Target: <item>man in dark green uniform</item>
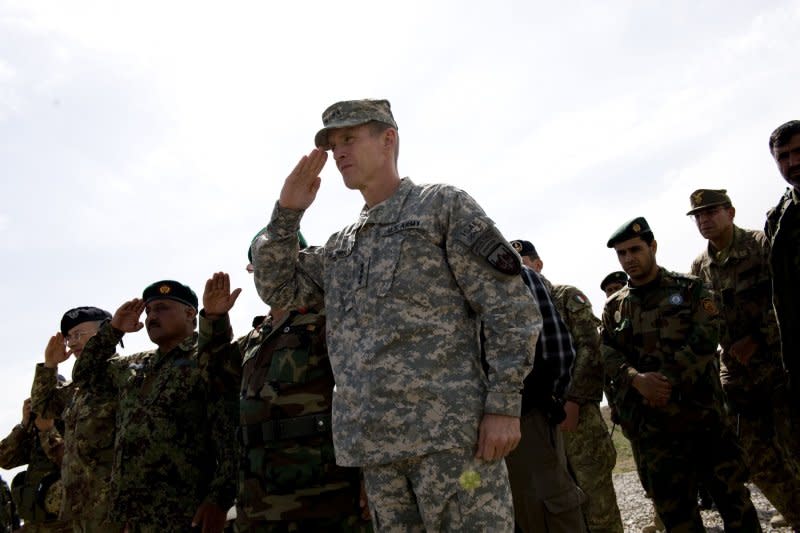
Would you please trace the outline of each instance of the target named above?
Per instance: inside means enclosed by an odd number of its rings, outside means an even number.
[[[781,367],[779,334],[772,306],[771,283],[768,259],[769,245],[763,232],[740,228],[734,224],[735,209],[725,190],[699,189],[690,194],[691,210],[686,214],[693,217],[702,236],[708,240],[707,248],[693,261],[691,272],[713,289],[723,322],[720,338],[722,350],[720,358],[721,381],[728,409],[732,416],[750,473],[750,478],[788,522],[796,528],[800,527],[800,476],[793,466],[793,455],[786,446],[786,402],[785,377]]]
[[[646,219],[639,217],[624,224],[609,239],[607,246],[615,249],[620,264],[630,278],[628,285],[608,298],[603,313],[603,353],[606,369],[614,383],[615,395],[613,399],[623,431],[639,448],[641,484],[649,489],[657,511],[669,531],[705,531],[697,503],[697,485],[700,481],[712,495],[728,531],[747,532],[762,531],[746,485],[747,473],[734,437],[723,423],[719,380],[714,363],[718,341],[718,310],[701,280],[671,272],[658,266],[655,257],[657,245]]]
[[[304,309],[289,311],[273,308],[268,315],[255,317],[252,331],[235,342],[234,360],[225,361],[225,371],[233,376],[239,403],[239,471],[237,488],[236,529],[237,533],[279,533],[291,531],[362,532],[372,531],[368,513],[365,520],[360,513],[361,487],[359,469],[336,466],[331,428],[331,412],[334,383],[327,351],[324,310]],[[230,328],[227,311],[213,315],[203,312],[200,319],[201,345],[209,331]],[[299,235],[300,247],[306,248],[305,240]]]
[[[73,372],[75,383],[89,391],[111,387],[118,391],[116,451],[111,480],[111,522],[126,523],[128,533],[185,533],[199,531],[192,525],[199,525],[203,533],[222,532],[227,509],[232,505],[235,489],[235,422],[214,370],[209,368],[208,353],[220,338],[227,345],[228,331],[214,332],[205,346],[199,346],[195,331],[198,302],[196,295],[189,287],[173,280],[163,280],[144,288],[143,296],[124,303],[90,340],[77,360]],[[126,356],[114,357],[115,349],[124,334],[139,331],[146,325],[138,320],[146,312],[147,333],[159,349]],[[203,297],[205,311],[211,314],[237,297],[219,289],[227,275],[218,272],[207,282]]]
[[[57,386],[57,366],[73,355],[78,359],[89,339],[95,335],[103,321],[111,318],[110,312],[94,307],[76,307],[65,312],[61,321],[61,331],[51,338],[45,350],[45,361],[36,365],[34,381],[31,394],[33,410],[47,417],[57,417],[64,420],[65,428],[64,454],[61,466],[61,475],[65,491],[60,519],[72,522],[75,533],[114,533],[122,530],[122,525],[108,522],[110,479],[114,456],[117,395],[115,389],[98,387],[91,391],[83,389],[73,382],[63,386]]]

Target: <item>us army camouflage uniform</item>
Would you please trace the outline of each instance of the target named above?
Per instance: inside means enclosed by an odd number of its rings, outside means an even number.
[[[339,467],[335,464],[330,418],[334,382],[326,348],[324,312],[290,312],[279,322],[272,316],[266,317],[247,335],[237,340],[237,359],[232,366],[241,390],[239,396],[239,429],[240,449],[236,531],[243,533],[264,533],[296,531],[365,532],[371,530],[370,523],[359,518],[360,475],[358,469]],[[200,324],[201,338],[209,325],[201,314]]]
[[[109,533],[122,530],[122,525],[109,523],[107,519],[110,505],[110,479],[114,456],[114,441],[116,418],[116,390],[109,389],[92,392],[82,389],[73,383],[63,386],[57,386],[57,370],[38,363],[36,368],[32,392],[32,410],[48,418],[58,417],[63,418],[65,425],[65,446],[61,468],[61,474],[65,492],[64,502],[60,514],[60,519],[72,521],[78,531],[85,533]]]
[[[600,350],[599,321],[593,314],[591,304],[586,296],[576,287],[568,285],[551,285],[551,294],[554,302],[571,335],[576,354],[572,378],[566,399],[580,405],[578,425],[576,431],[563,433],[567,458],[578,485],[589,496],[584,508],[584,513],[590,533],[623,533],[623,528],[612,480],[612,473],[616,460],[616,452],[607,427],[600,411],[600,402],[603,396],[604,372]]]
[[[111,522],[129,523],[132,531],[182,532],[191,530],[190,524],[197,509],[205,499],[226,510],[232,505],[235,491],[235,427],[222,397],[210,383],[207,368],[207,353],[198,349],[196,333],[165,355],[158,350],[112,358],[121,336],[107,321],[89,341],[74,366],[73,375],[77,386],[88,391],[114,389],[118,391],[117,428],[114,463],[111,478]],[[219,334],[227,339],[229,331]]]
[[[642,287],[627,286],[607,299],[603,315],[603,356],[606,368],[615,385],[615,403],[623,428],[637,441],[644,486],[649,488],[656,508],[667,528],[683,531],[704,531],[697,503],[697,482],[701,481],[711,494],[729,531],[748,532],[762,530],[745,484],[747,474],[735,436],[723,422],[719,380],[714,363],[718,338],[718,313],[710,294],[699,279],[670,272],[661,268],[656,279]],[[636,374],[656,371],[665,376],[672,386],[672,394],[665,407],[649,407],[631,382]]]
[[[58,478],[59,474],[58,462],[62,448],[62,440],[58,429],[54,428],[45,432],[40,432],[31,421],[27,428],[20,424],[14,427],[9,435],[0,442],[0,468],[9,469],[28,464],[26,470],[17,474],[11,484],[12,496],[17,513],[25,522],[25,531],[48,533],[66,533],[71,531],[71,524],[57,519],[57,503],[52,503],[60,495]],[[50,496],[47,500],[47,507],[41,503],[46,494]]]
[[[485,413],[519,416],[523,378],[530,371],[541,318],[519,276],[519,258],[476,203],[463,191],[443,185],[417,186],[406,177],[392,197],[370,209],[365,207],[356,223],[331,237],[324,247],[311,247],[298,252],[296,235],[302,212],[276,207],[267,230],[253,242],[256,287],[264,302],[282,309],[326,305],[329,354],[336,382],[333,406],[334,441],[338,465],[363,466],[374,524],[404,526],[381,519],[384,509],[371,488],[377,487],[378,471],[371,484],[370,469],[382,464],[418,492],[434,486],[424,468],[433,468],[443,476],[453,473],[451,461],[462,461],[463,472],[472,469],[479,422]],[[484,472],[484,481],[469,493],[482,504],[478,513],[494,521],[496,529],[510,529],[513,519],[504,461],[495,461]],[[440,520],[466,492],[455,478],[436,480],[437,508],[422,508],[426,528],[436,531],[450,526]],[[486,378],[481,367],[479,333],[481,318],[486,326],[486,358],[491,368]],[[434,463],[451,452],[451,456],[435,464],[411,464],[426,456]],[[496,483],[485,478],[496,475],[503,479],[501,487],[482,489]]]
[[[781,443],[786,441],[785,406],[786,402],[785,379],[780,362],[780,344],[777,326],[771,304],[771,282],[768,263],[768,244],[762,231],[747,230],[734,226],[733,240],[728,249],[721,251],[714,250],[711,244],[692,264],[692,273],[705,281],[713,290],[723,321],[720,331],[721,359],[721,381],[727,399],[750,472],[750,478],[784,517],[796,527],[800,527],[800,476],[793,466],[794,456]],[[729,354],[733,342],[748,336],[758,343],[759,348],[746,366]]]
[[[800,271],[800,204],[800,194],[796,188],[788,188],[786,192],[777,205],[767,213],[765,232],[771,246],[769,259],[773,280],[773,302],[780,330],[783,365],[789,376],[792,388],[790,400],[794,403],[795,408],[800,408],[800,327],[800,283],[797,276]],[[794,427],[794,434],[800,433],[800,427]]]

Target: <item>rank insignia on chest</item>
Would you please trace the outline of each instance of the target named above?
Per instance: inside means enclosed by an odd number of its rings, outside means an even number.
[[[681,294],[676,293],[669,296],[669,302],[674,305],[680,305],[682,304],[684,300]]]

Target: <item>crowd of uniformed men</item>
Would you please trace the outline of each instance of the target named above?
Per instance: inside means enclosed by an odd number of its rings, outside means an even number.
[[[704,531],[698,507],[698,488],[710,495],[729,532],[761,531],[745,481],[754,482],[793,529],[800,528],[800,448],[798,362],[800,336],[800,120],[783,124],[769,136],[769,149],[790,188],[767,217],[765,232],[736,227],[734,203],[724,190],[699,189],[689,194],[690,212],[708,245],[691,266],[691,275],[668,271],[657,264],[655,235],[643,216],[625,223],[607,240],[623,268],[601,280],[607,299],[601,321],[594,316],[587,296],[572,285],[552,285],[541,273],[545,263],[529,240],[506,241],[476,202],[463,191],[447,185],[418,185],[398,174],[399,132],[387,100],[340,101],[325,110],[313,151],[301,159],[286,179],[268,225],[255,236],[247,253],[257,290],[271,311],[253,320],[253,330],[235,341],[228,317],[241,289],[231,290],[228,274],[213,273],[200,300],[191,288],[173,279],[155,282],[111,313],[95,306],[68,309],[36,368],[31,398],[24,402],[22,420],[0,444],[0,468],[29,467],[0,491],[0,531],[12,531],[23,519],[25,531],[123,532],[222,531],[234,503],[236,532],[337,531],[426,531],[623,532],[611,476],[617,456],[599,406],[605,390],[614,418],[631,443],[641,483],[657,512],[646,531]],[[308,246],[299,232],[300,219],[315,198],[329,151],[348,188],[360,191],[366,203],[355,223],[332,235],[324,246]],[[116,345],[144,327],[157,350],[117,357]],[[58,376],[58,364],[76,356],[71,382]]]

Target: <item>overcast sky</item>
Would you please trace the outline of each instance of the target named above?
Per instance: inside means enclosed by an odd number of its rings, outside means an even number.
[[[737,209],[737,224],[762,229],[764,215],[786,188],[767,149],[768,134],[779,124],[798,117],[800,1],[545,2],[541,1],[267,2],[117,2],[0,0],[0,288],[7,307],[0,332],[2,380],[0,434],[19,421],[22,401],[29,393],[33,370],[65,309],[90,304],[113,311],[153,281],[174,277],[198,291],[213,271],[226,270],[244,291],[232,314],[236,334],[245,334],[252,316],[265,310],[244,267],[250,238],[266,223],[284,178],[302,155],[311,150],[323,109],[336,100],[371,97],[390,99],[402,141],[399,172],[418,183],[447,182],[469,191],[510,239],[525,238],[537,245],[550,280],[583,288],[599,315],[604,301],[598,282],[619,264],[604,242],[623,221],[646,215],[657,238],[659,264],[684,272],[705,244],[686,213],[689,194],[697,188],[727,188]],[[347,190],[331,163],[322,171],[323,188],[301,224],[308,241],[315,245],[355,219],[363,203],[359,193]],[[125,354],[152,347],[145,332],[126,337]],[[69,377],[71,361],[61,371]]]

